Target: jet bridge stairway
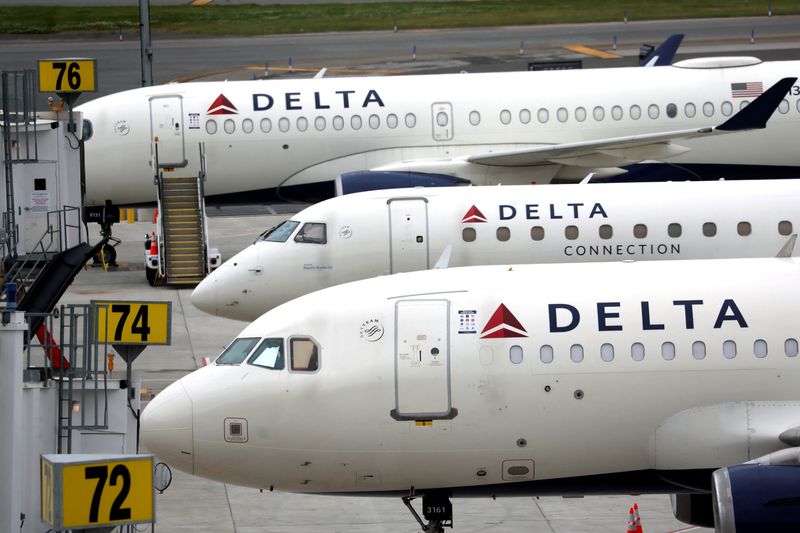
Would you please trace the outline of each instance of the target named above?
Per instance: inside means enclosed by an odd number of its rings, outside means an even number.
[[[201,205],[202,191],[202,178],[197,176],[193,177],[166,177],[162,175],[159,180],[161,233],[163,237],[163,245],[159,247],[163,260],[161,265],[163,274],[168,284],[197,284],[206,276],[206,246],[204,232],[203,206]]]

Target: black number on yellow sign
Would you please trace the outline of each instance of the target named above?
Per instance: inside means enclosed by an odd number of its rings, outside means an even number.
[[[147,342],[150,331],[148,320],[148,305],[140,306],[135,316],[130,330],[132,333],[141,337],[142,342]],[[125,326],[130,315],[131,309],[131,304],[113,304],[111,307],[111,312],[121,314],[121,317],[115,329],[114,337],[114,341],[121,341],[125,330]]]
[[[79,71],[81,66],[76,62],[72,62],[68,64],[67,62],[52,62],[53,68],[58,70],[56,85],[56,91],[60,91],[64,89],[63,81],[65,73],[67,74],[67,84],[70,89],[77,90],[81,84],[81,77]]]
[[[109,478],[107,465],[95,466],[87,466],[85,469],[85,479],[97,479],[97,483],[93,495],[90,508],[89,519],[89,523],[95,523],[99,521],[99,513],[102,494],[108,480],[110,486],[116,486],[121,477],[121,488],[110,509],[108,521],[130,520],[131,516],[131,509],[128,507],[122,507],[129,493],[131,485],[131,479],[130,472],[127,467],[121,464],[117,464],[111,471],[110,481]]]

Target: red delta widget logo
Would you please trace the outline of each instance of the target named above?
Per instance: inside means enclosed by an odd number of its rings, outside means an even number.
[[[220,94],[212,103],[207,110],[207,115],[234,115],[239,113],[235,106],[224,94]]]
[[[475,205],[471,205],[473,206],[466,212],[462,219],[462,223],[486,223],[487,221],[486,217],[483,214]]]
[[[491,338],[511,338],[528,337],[527,331],[518,320],[504,304],[500,304],[482,330],[480,338],[484,339]]]

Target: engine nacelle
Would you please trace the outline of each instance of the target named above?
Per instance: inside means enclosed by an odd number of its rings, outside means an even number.
[[[429,187],[441,187],[467,185],[471,183],[468,179],[441,174],[418,172],[379,171],[357,171],[342,174],[336,178],[336,196],[359,192],[398,188]]]
[[[712,496],[709,492],[704,494],[671,494],[671,503],[674,517],[682,522],[696,526],[709,528],[714,527],[714,516],[712,510]]]
[[[756,533],[768,531],[772,533],[795,532],[800,531],[800,465],[783,465],[743,464],[719,469],[714,472],[712,489],[715,529],[717,533]]]

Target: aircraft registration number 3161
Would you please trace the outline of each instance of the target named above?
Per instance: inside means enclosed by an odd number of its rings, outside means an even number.
[[[128,524],[154,521],[153,455],[88,455],[77,456],[53,454],[41,456],[41,472],[42,520],[57,530],[77,528],[95,527],[107,524]]]
[[[96,59],[70,58],[68,59],[57,59],[39,60],[38,64],[39,84],[39,92],[69,93],[80,92],[93,92],[97,91],[96,76]]]
[[[96,340],[100,343],[147,345],[153,344],[160,345],[169,345],[171,341],[171,302],[106,301],[91,301],[96,310]]]

